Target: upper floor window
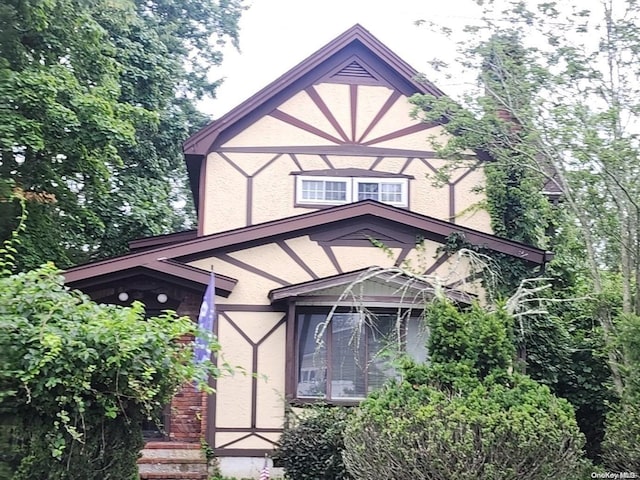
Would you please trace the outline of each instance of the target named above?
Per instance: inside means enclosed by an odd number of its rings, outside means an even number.
[[[296,203],[313,205],[318,204],[336,205],[370,199],[397,206],[408,207],[408,178],[345,177],[305,176],[299,174],[296,178]]]

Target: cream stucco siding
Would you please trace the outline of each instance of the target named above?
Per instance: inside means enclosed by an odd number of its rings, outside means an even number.
[[[383,136],[402,129],[412,125],[419,124],[420,120],[414,120],[410,118],[411,106],[406,96],[400,96],[391,107],[361,141],[368,142]]]
[[[207,157],[205,189],[205,209],[200,214],[199,220],[202,231],[206,234],[232,229],[246,225],[247,182],[242,174],[219,155],[212,153]],[[229,191],[235,192],[231,209],[228,195]]]
[[[278,109],[296,118],[337,138],[341,138],[339,133],[306,92],[302,91],[295,95],[295,96],[278,107]]]
[[[264,305],[269,303],[267,295],[269,291],[282,286],[282,283],[280,283],[254,272],[248,271],[241,267],[216,258],[209,258],[188,263],[190,265],[208,271],[213,267],[213,271],[234,278],[244,280],[238,282],[229,298],[220,297],[215,300],[220,303],[231,304]]]
[[[307,236],[303,236],[286,240],[286,244],[292,249],[319,278],[321,278],[335,275],[339,273],[328,257],[326,251],[319,245]]]
[[[455,199],[456,223],[462,224],[469,227],[488,233],[492,233],[490,217],[484,205],[485,194],[477,189],[478,185],[484,185],[485,179],[483,170],[479,168],[473,171],[460,180],[455,183]]]
[[[404,171],[405,174],[412,175],[415,179],[411,181],[409,204],[411,210],[422,214],[441,219],[448,219],[449,213],[449,188],[435,186],[432,179],[433,171],[420,159],[413,159]]]
[[[339,264],[344,272],[354,271],[369,266],[378,266],[385,267],[392,266],[399,252],[399,249],[391,248],[392,257],[390,257],[385,249],[371,245],[370,247],[359,247],[357,248],[345,246],[335,246],[331,248]]]
[[[300,283],[313,279],[302,267],[301,268],[293,258],[278,245],[271,243],[231,253],[230,256],[251,265],[253,267],[276,276],[290,283]]]
[[[218,337],[223,350],[221,360],[231,365],[242,367],[246,370],[249,366],[248,374],[238,371],[232,376],[226,375],[217,380],[216,405],[216,427],[234,427],[250,425],[251,419],[252,379],[250,372],[252,363],[252,349],[239,332],[229,323],[224,315],[218,314]]]
[[[269,337],[261,346],[258,353],[257,411],[257,426],[261,428],[281,428],[284,422],[285,358],[285,325],[281,325],[276,333]]]
[[[394,91],[389,88],[381,86],[374,86],[358,85],[357,110],[356,139],[360,139],[366,130],[392,94]]]
[[[347,85],[331,83],[321,83],[314,87],[332,113],[334,117],[347,135],[350,135],[351,129],[350,125],[351,121],[350,105],[349,86]]]
[[[322,137],[291,125],[290,124],[271,116],[264,116],[255,123],[224,144],[223,147],[249,146],[271,146],[294,145],[334,145],[335,143]]]

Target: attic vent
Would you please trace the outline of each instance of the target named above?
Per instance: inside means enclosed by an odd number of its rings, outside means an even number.
[[[332,76],[332,78],[349,77],[364,78],[377,79],[370,72],[360,65],[357,61],[353,61],[342,69]]]

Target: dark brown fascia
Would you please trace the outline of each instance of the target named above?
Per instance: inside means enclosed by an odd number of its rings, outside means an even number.
[[[363,49],[377,58],[379,63],[387,67],[379,70],[391,76],[395,73],[403,85],[393,85],[408,95],[415,93],[423,93],[443,97],[443,92],[430,82],[416,80],[419,73],[360,25],[356,24],[270,84],[217,120],[212,122],[187,139],[184,143],[183,148],[191,189],[194,196],[194,203],[199,211],[199,183],[201,166],[206,155],[214,150],[214,145],[221,141],[218,137],[225,131],[238,133],[246,122],[246,118],[255,119],[259,118],[297,92],[311,85],[333,68],[339,66],[344,59],[337,55],[350,48],[356,52]]]
[[[339,168],[335,169],[312,170],[306,171],[294,171],[289,174],[292,175],[327,176],[350,177],[363,177],[386,178],[395,178],[414,179],[414,176],[410,175],[379,171],[357,168]]]
[[[189,230],[185,231],[168,234],[142,238],[129,241],[128,246],[130,251],[134,251],[162,246],[192,239],[197,237],[197,230]]]
[[[68,269],[63,274],[65,278],[65,283],[71,287],[83,289],[108,281],[123,280],[134,275],[148,273],[152,276],[158,276],[162,278],[168,278],[170,282],[178,280],[178,283],[195,289],[204,291],[210,280],[210,273],[198,268],[168,259],[158,258],[142,264],[136,261],[139,254],[128,255]],[[224,297],[228,297],[237,283],[237,279],[224,275],[216,274],[216,294]]]
[[[179,243],[70,268],[64,273],[67,283],[71,284],[86,279],[136,267],[145,267],[160,261],[159,269],[174,272],[168,265],[205,258],[214,251],[223,248],[227,251],[238,250],[247,246],[263,244],[270,239],[276,238],[291,237],[322,228],[336,222],[351,221],[359,217],[369,217],[398,223],[417,230],[431,233],[430,237],[440,238],[442,242],[453,233],[461,233],[469,243],[480,246],[515,257],[536,265],[542,265],[551,259],[551,254],[537,248],[491,235],[486,233],[370,200],[365,200],[360,202],[343,205],[214,234]],[[230,292],[237,281],[226,276],[229,282],[225,288]],[[184,265],[182,273],[186,275],[195,268]],[[202,270],[194,269],[202,275],[209,275]]]
[[[333,287],[348,285],[359,280],[371,270],[371,268],[365,268],[354,271],[283,287],[271,290],[268,295],[271,302],[275,302],[289,299],[295,297],[299,297],[320,290]],[[381,272],[375,277],[398,286],[401,286],[411,279],[404,275],[397,275],[387,272]],[[447,296],[455,301],[470,304],[474,297],[465,292],[452,289],[446,289]],[[418,291],[429,291],[433,292],[433,286],[424,280],[414,279],[411,282],[411,289]]]
[[[428,150],[402,149],[385,147],[375,147],[358,144],[345,144],[339,145],[299,146],[294,145],[251,147],[226,147],[217,149],[217,152],[228,153],[262,153],[285,154],[332,155],[377,157],[381,156],[385,157],[418,158],[442,158],[436,152]],[[466,154],[458,156],[462,159],[477,159],[478,155]]]
[[[427,93],[437,96],[444,96],[443,92],[430,82],[421,82],[416,79],[418,74],[416,70],[398,56],[360,25],[356,24],[261,90],[219,119],[212,122],[186,140],[183,149],[185,154],[206,155],[219,133],[244,117],[254,113],[258,107],[284,90],[288,89],[298,80],[311,72],[342,50],[357,42],[361,44],[401,76],[412,87],[413,93]],[[316,77],[321,76],[320,72]]]

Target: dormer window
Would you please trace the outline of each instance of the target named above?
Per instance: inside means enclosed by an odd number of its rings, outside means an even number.
[[[355,169],[337,169],[333,170],[308,172],[293,172],[296,177],[296,204],[302,206],[313,206],[336,205],[354,202],[369,199],[401,207],[408,207],[408,184],[409,176]],[[340,176],[335,174],[344,174]]]
[[[342,178],[302,177],[298,177],[299,181],[298,190],[300,194],[298,199],[299,203],[319,203],[336,204],[347,203],[351,201],[351,182],[347,179]]]

